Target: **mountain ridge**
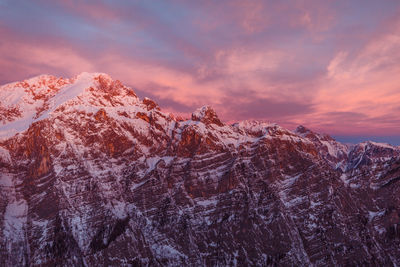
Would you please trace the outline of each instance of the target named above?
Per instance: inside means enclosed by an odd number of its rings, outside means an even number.
[[[108,74],[104,73],[97,72],[93,73],[83,72],[70,78],[57,77],[49,74],[43,74],[32,77],[19,82],[11,82],[0,86],[0,92],[5,90],[7,88],[23,87],[25,88],[29,86],[31,89],[33,85],[33,96],[35,100],[43,97],[43,92],[34,92],[36,88],[37,89],[44,89],[39,86],[49,87],[57,93],[55,94],[50,93],[50,98],[54,97],[58,92],[62,88],[68,85],[70,85],[81,79],[88,79],[90,80],[96,77],[103,77],[108,80],[114,80]],[[192,119],[197,116],[202,109],[207,109],[212,110],[216,117],[219,122],[216,124],[223,124],[219,119],[217,115],[211,106],[207,105],[199,108],[192,113]],[[292,132],[299,133],[299,129],[302,128],[304,131],[308,131],[314,134],[316,133],[307,128],[302,125],[300,125]],[[143,102],[150,101],[154,107],[160,108],[157,103],[147,97],[143,97]],[[363,142],[372,142],[378,144],[386,144],[388,143],[375,142],[371,140]],[[39,115],[41,114],[36,114],[36,118],[33,122],[40,120]],[[326,134],[317,134],[321,136],[324,135],[329,138],[333,139],[330,135]],[[7,99],[11,98],[3,95],[2,94],[0,98]],[[1,119],[0,122],[3,122],[3,125],[7,124],[5,119]],[[3,106],[2,109],[3,112],[8,108]],[[132,89],[128,87],[126,87],[133,91],[131,92],[136,95]],[[55,84],[59,86],[59,88],[55,88]],[[20,113],[20,111],[16,110],[15,113]],[[236,122],[231,124],[233,125],[239,123]],[[86,89],[83,85],[82,90]],[[49,93],[48,89],[45,93]],[[63,103],[58,103],[59,106]],[[70,99],[74,98],[72,95]],[[86,86],[86,87],[90,87],[90,85]],[[39,93],[39,96],[35,95]],[[397,146],[389,145],[395,147]],[[119,83],[121,82],[117,80]],[[259,121],[260,123],[263,121]],[[1,107],[1,101],[0,104]]]
[[[400,213],[399,204],[400,148],[368,141],[349,147],[324,134],[319,134],[300,126],[293,132],[274,124],[254,121],[244,121],[229,125],[223,124],[213,109],[207,106],[194,111],[190,120],[177,120],[172,114],[164,113],[155,102],[147,98],[140,100],[132,90],[107,75],[84,73],[72,79],[51,78],[50,86],[37,78],[36,83],[22,82],[0,87],[0,100],[8,91],[7,106],[2,102],[1,114],[9,112],[17,99],[23,99],[26,105],[19,105],[20,116],[4,116],[0,130],[3,134],[0,144],[0,265],[72,265],[85,266],[108,265],[157,265],[162,266],[197,265],[359,265],[400,265],[400,256],[395,248],[400,241]],[[41,98],[35,91],[51,92],[49,98]],[[11,129],[19,120],[21,128]],[[24,97],[15,96],[15,92],[23,93]]]

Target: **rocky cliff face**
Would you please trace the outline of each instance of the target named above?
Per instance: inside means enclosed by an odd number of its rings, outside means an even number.
[[[183,121],[161,111],[157,104],[147,98],[141,101],[131,89],[103,74],[83,74],[71,79],[60,79],[49,76],[40,76],[29,80],[0,87],[0,260],[0,266],[37,266],[41,265],[92,266],[184,266],[248,265],[271,266],[331,266],[400,266],[400,148],[368,141],[349,148],[326,135],[320,135],[300,126],[293,132],[272,124],[246,121],[231,125],[224,125],[210,107],[204,107],[194,112],[190,120]]]

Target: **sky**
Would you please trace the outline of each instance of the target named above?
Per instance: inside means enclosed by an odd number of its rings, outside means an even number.
[[[279,0],[271,1],[225,0],[117,1],[56,1],[52,0],[18,1],[0,0],[0,84],[22,80],[41,74],[72,77],[82,72],[104,72],[132,87],[140,97],[149,97],[158,102],[162,110],[186,117],[197,108],[206,105],[212,106],[222,120],[228,123],[243,120],[259,120],[277,123],[292,130],[301,124],[318,132],[328,133],[347,143],[369,139],[400,145],[400,2],[396,0],[335,0]]]

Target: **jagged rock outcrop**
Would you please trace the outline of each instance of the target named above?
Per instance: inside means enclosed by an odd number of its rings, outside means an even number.
[[[185,266],[247,265],[266,266],[395,266],[400,264],[400,148],[388,145],[368,142],[349,147],[303,127],[292,132],[275,124],[247,121],[225,126],[210,107],[204,107],[193,113],[191,120],[176,120],[172,115],[163,113],[156,103],[149,99],[140,100],[130,88],[104,74],[83,74],[71,79],[59,79],[48,75],[0,87],[1,111],[0,142],[0,266],[15,266],[65,265],[70,266]],[[3,103],[15,103],[12,107]],[[19,111],[6,113],[11,109]]]
[[[209,106],[202,106],[204,107],[198,109],[194,112],[193,113],[191,117],[193,121],[199,121],[207,125],[208,124],[215,124],[219,126],[223,126],[223,124],[218,117],[215,111]]]

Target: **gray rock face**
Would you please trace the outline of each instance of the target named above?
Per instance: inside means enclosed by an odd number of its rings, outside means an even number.
[[[103,74],[85,74],[69,80],[42,77],[0,87],[0,97],[14,98],[15,91],[22,95],[16,106],[1,106],[0,112],[17,111],[1,115],[3,136],[0,142],[0,266],[143,266],[247,266],[396,266],[400,265],[400,149],[389,145],[366,142],[350,148],[325,135],[320,135],[302,127],[293,132],[272,124],[246,121],[231,125],[221,123],[214,111],[208,107],[196,111],[191,120],[182,121],[162,112],[154,102],[148,99],[140,101],[131,89]],[[33,101],[31,93],[50,89],[52,93]],[[28,127],[9,134],[10,129],[24,124]]]

